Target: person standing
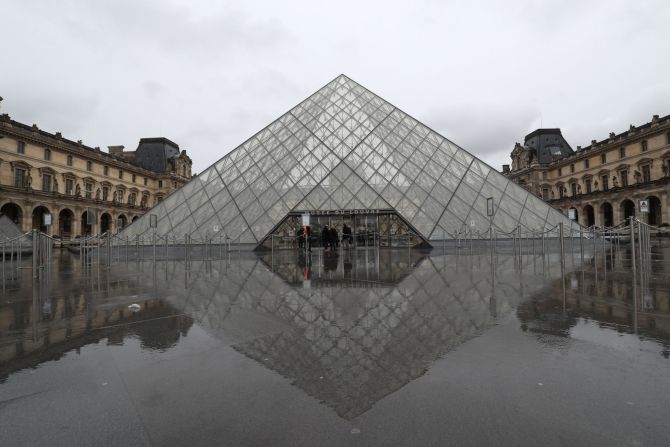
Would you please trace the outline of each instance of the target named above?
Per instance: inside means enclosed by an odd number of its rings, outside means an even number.
[[[305,236],[305,241],[307,249],[311,254],[311,228],[308,224],[308,226],[305,226],[306,233]]]
[[[330,239],[331,247],[333,250],[337,248],[339,248],[339,237],[338,232],[335,226],[332,226],[330,230]]]
[[[329,240],[330,242],[330,233],[328,225],[324,225],[323,229],[322,227],[321,240],[323,249],[326,250],[328,249],[330,245]]]
[[[305,240],[304,227],[300,227],[298,231],[297,238],[298,236],[298,248],[300,249],[304,249],[305,245]]]
[[[352,242],[351,229],[346,223],[343,225],[342,238],[342,243],[345,248],[349,248]]]

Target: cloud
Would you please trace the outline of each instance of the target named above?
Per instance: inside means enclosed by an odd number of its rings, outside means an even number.
[[[124,144],[131,148],[141,137],[163,135],[187,148],[199,172],[340,73],[344,73],[497,167],[508,162],[513,145],[536,127],[560,127],[573,148],[627,129],[629,124],[647,122],[653,114],[670,114],[670,60],[659,53],[670,17],[670,3],[663,0],[602,2],[569,0],[556,4],[533,0],[449,2],[426,0],[411,2],[342,0],[335,5],[297,0],[293,2],[189,2],[178,0],[35,1],[3,4],[3,31],[8,38],[0,40],[3,68],[0,78],[0,95],[4,96],[3,111],[26,123],[65,133],[93,145]]]

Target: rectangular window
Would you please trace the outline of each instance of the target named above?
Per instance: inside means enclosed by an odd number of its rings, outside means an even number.
[[[86,182],[85,185],[85,196],[87,199],[91,199],[92,198],[93,184],[89,182]]]
[[[148,181],[146,177],[143,179],[144,186],[147,186]]]
[[[607,159],[606,157],[606,153],[602,153],[601,156],[601,163],[604,164],[605,164]]]
[[[542,188],[542,196],[543,200],[548,200],[549,198],[549,189],[547,188]]]
[[[158,187],[161,188],[163,187],[163,182],[164,181],[160,180],[158,182]]]
[[[102,191],[102,200],[104,201],[108,201],[109,192],[109,188],[107,186],[103,186]]]
[[[117,194],[118,202],[121,202],[122,204],[124,197],[124,191],[120,190],[116,192],[118,193]]]
[[[86,167],[87,165],[87,171],[92,171],[93,167],[92,168],[92,163],[91,161],[87,161]]]
[[[575,172],[575,166],[574,164],[570,164],[570,172],[573,173]]]
[[[51,192],[52,180],[52,178],[50,174],[44,174],[42,178],[42,191],[45,192]]]
[[[17,141],[17,153],[20,154],[24,154],[25,152],[25,142],[21,141]]]
[[[136,195],[135,193],[131,193],[129,197],[129,204],[133,206],[135,205],[136,201]]]
[[[650,182],[651,180],[651,174],[650,165],[646,164],[648,165],[644,165],[640,168],[642,169],[642,174],[643,182]]]
[[[621,170],[620,172],[621,186],[624,187],[628,186],[628,171],[626,170]]]
[[[608,175],[604,175],[601,177],[602,181],[602,190],[604,191],[608,191],[609,187],[608,180]]]
[[[546,180],[548,176],[547,171],[542,171],[542,179],[545,180]]]
[[[565,189],[564,189],[563,185],[559,185],[558,187],[559,193],[559,198],[562,199],[564,198],[564,193]]]
[[[589,164],[590,160],[589,159],[585,159],[584,162],[584,169],[589,169]]]
[[[26,184],[26,173],[25,169],[15,168],[15,179],[14,186],[20,188],[25,186]]]
[[[44,160],[46,161],[50,161],[51,159],[51,151],[49,149],[45,149],[44,152]]]
[[[558,177],[562,176],[562,168],[559,167],[557,173],[558,173]]]
[[[109,174],[109,168],[108,166],[104,166],[103,169],[103,174],[106,176],[110,175]]]
[[[641,152],[646,152],[648,149],[648,142],[645,140],[644,139],[641,143]]]
[[[577,184],[578,183],[575,182],[571,183],[571,189],[572,197],[576,197],[577,195]]]
[[[68,155],[66,160],[67,166],[73,166],[73,157],[70,155]]]
[[[592,191],[592,181],[590,178],[585,180],[586,190],[587,193],[591,193]]]
[[[124,171],[120,170],[118,172],[118,177],[119,179],[123,179],[123,172]]]
[[[74,191],[74,182],[72,179],[68,178],[67,178],[65,182],[65,194],[70,196],[73,195]]]
[[[625,147],[621,147],[619,150],[619,154],[620,158],[621,159],[625,158],[626,154]]]
[[[136,181],[136,174],[132,174],[132,182],[135,183]]]

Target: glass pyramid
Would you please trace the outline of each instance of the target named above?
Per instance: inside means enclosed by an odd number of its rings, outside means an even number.
[[[289,216],[307,211],[328,212],[366,210],[391,210],[425,241],[450,239],[467,229],[475,234],[484,234],[491,225],[500,232],[512,232],[519,226],[524,230],[538,231],[555,227],[559,222],[572,223],[564,215],[511,181],[463,149],[344,75],[340,75],[332,81],[233,150],[164,200],[124,230],[122,235],[132,238],[151,234],[150,215],[157,215],[157,234],[182,238],[187,232],[194,239],[227,237],[240,242],[260,244]],[[487,198],[493,198],[494,212],[492,220],[487,215]]]

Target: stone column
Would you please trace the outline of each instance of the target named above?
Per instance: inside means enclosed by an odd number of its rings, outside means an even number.
[[[75,236],[81,236],[82,234],[81,221],[81,215],[83,211],[79,208],[75,208],[72,210],[74,214],[73,218],[72,231],[73,238]]]
[[[51,236],[60,235],[59,228],[60,225],[59,220],[60,215],[59,217],[60,210],[56,209],[52,210],[50,210],[52,217],[52,223],[49,229],[49,230],[48,234]]]
[[[624,217],[623,213],[621,211],[620,203],[616,202],[611,202],[612,208],[613,225],[616,225],[622,222]]]
[[[25,233],[31,231],[32,227],[32,214],[30,211],[31,207],[22,205],[16,202],[20,206],[21,212],[21,217],[19,221],[19,226],[24,234]]]
[[[662,192],[660,196],[661,208],[662,223],[670,224],[670,195],[666,192]]]

